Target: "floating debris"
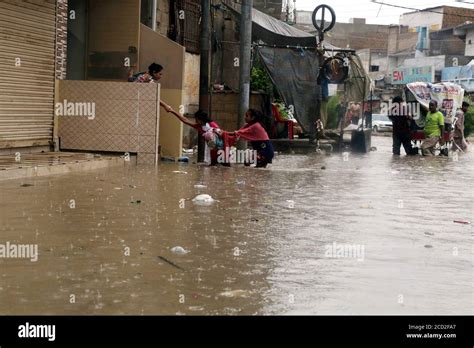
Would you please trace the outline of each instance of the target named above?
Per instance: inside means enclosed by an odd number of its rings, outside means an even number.
[[[20,187],[28,187],[35,186],[33,184],[21,184]]]
[[[185,271],[183,268],[177,265],[171,261],[165,258],[166,257],[158,256],[158,258],[174,267],[180,270]]]
[[[129,203],[134,204],[140,204],[143,202],[140,200],[135,200],[137,201],[132,201]]]
[[[183,171],[173,171],[174,174],[182,174],[184,175],[189,174],[187,172]]]
[[[250,291],[244,290],[234,290],[230,291],[221,292],[218,296],[231,298],[235,297],[239,297],[248,298],[251,293]]]
[[[197,196],[191,201],[195,204],[198,205],[210,205],[214,203],[215,201],[210,195],[206,194],[202,194]]]
[[[194,185],[194,188],[201,189],[205,189],[208,187],[206,186],[207,185],[198,184]]]
[[[175,246],[177,247],[174,247],[170,249],[173,253],[183,255],[188,253],[190,252],[184,249],[184,248],[180,246]]]
[[[452,221],[455,223],[467,225],[471,224],[471,222],[469,221],[457,220]]]

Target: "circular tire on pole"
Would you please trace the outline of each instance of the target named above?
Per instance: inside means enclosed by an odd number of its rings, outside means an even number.
[[[317,30],[317,31],[321,33],[325,33],[329,31],[335,26],[336,22],[336,15],[334,9],[327,5],[324,4],[317,6],[313,12],[312,17],[312,21],[314,26]],[[326,22],[325,21],[325,14],[328,10],[331,15],[331,19],[329,27],[325,27]],[[317,20],[317,16],[321,10],[322,14],[321,27],[318,23]]]

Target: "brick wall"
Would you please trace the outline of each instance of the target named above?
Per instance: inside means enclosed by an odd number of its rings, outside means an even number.
[[[411,51],[415,49],[418,41],[418,33],[413,32],[409,32],[407,26],[390,26],[388,42],[388,54],[393,54],[398,52]]]
[[[56,5],[56,44],[55,67],[55,78],[61,80],[66,79],[67,57],[67,27],[68,9],[68,5],[67,0],[57,0]]]
[[[325,35],[325,40],[328,42],[338,47],[344,48],[348,46],[353,49],[357,50],[366,48],[383,49],[387,49],[388,45],[389,26],[383,25],[376,25],[361,23],[337,23],[332,31]]]
[[[444,14],[443,19],[442,27],[443,29],[447,28],[451,28],[462,24],[467,21],[472,21],[472,18],[474,18],[474,10],[472,9],[457,7],[444,6],[443,11]]]
[[[212,99],[212,110],[211,114],[213,119],[224,129],[230,131],[238,129],[238,116],[239,94],[231,92],[229,93],[219,93],[213,94]],[[252,94],[250,100],[250,108],[256,109],[262,111],[262,96],[259,94]]]

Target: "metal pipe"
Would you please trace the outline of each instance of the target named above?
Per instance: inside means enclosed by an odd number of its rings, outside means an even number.
[[[210,25],[211,7],[210,0],[201,0],[202,25],[200,39],[200,93],[199,106],[201,110],[209,114],[209,108],[210,104],[209,95],[209,82],[210,60]],[[205,158],[205,143],[203,137],[199,134],[198,141],[198,162],[203,162]]]
[[[157,30],[157,1],[159,0],[153,0],[152,5],[152,30],[155,31]]]
[[[253,0],[243,0],[241,8],[240,37],[240,58],[239,62],[240,70],[240,78],[239,91],[240,95],[239,108],[239,126],[242,127],[245,123],[245,114],[249,108],[250,100],[250,82],[252,37],[252,14]]]

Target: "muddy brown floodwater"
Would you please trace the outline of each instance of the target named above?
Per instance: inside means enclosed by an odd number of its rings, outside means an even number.
[[[0,258],[0,314],[185,314],[189,315],[238,314],[473,314],[473,226],[453,222],[473,220],[473,152],[460,156],[458,162],[445,158],[393,158],[390,152],[390,138],[376,137],[372,142],[379,150],[366,155],[350,155],[345,162],[343,155],[279,155],[271,169],[262,170],[243,168],[210,168],[191,165],[163,164],[158,167],[131,166],[41,178],[0,182],[0,243],[38,244],[39,260]],[[209,206],[195,205],[191,200],[199,194],[209,194],[217,201]],[[178,245],[189,253],[177,253],[170,250]]]

